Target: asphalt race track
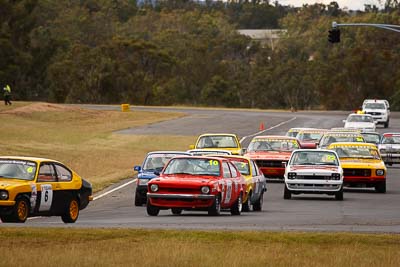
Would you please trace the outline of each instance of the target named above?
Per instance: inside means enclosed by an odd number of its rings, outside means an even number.
[[[244,213],[240,216],[231,216],[229,212],[217,217],[210,217],[204,212],[185,212],[180,216],[172,215],[170,211],[161,211],[158,217],[148,217],[145,207],[135,207],[133,203],[135,183],[130,184],[92,202],[87,209],[81,211],[78,221],[70,227],[122,227],[145,228],[182,229],[207,229],[269,230],[326,231],[378,232],[400,233],[400,165],[388,168],[387,185],[387,194],[376,193],[372,190],[347,189],[344,194],[344,201],[336,201],[333,196],[317,195],[303,195],[293,196],[291,200],[283,200],[283,183],[268,182],[268,191],[264,196],[263,212],[254,212]],[[314,127],[327,128],[343,126],[342,119],[346,118],[348,112],[273,112],[253,111],[156,108],[135,107],[133,110],[177,111],[187,113],[186,117],[170,121],[150,125],[143,127],[121,130],[118,134],[154,134],[187,135],[194,136],[206,132],[233,132],[244,138],[243,143],[246,148],[252,136],[259,131],[260,123],[264,123],[265,129],[264,134],[284,134],[290,127]],[[27,221],[25,226],[51,227],[66,227],[59,217],[32,218]],[[392,113],[389,129],[378,126],[378,132],[400,131],[400,113]],[[89,108],[108,109],[118,109],[118,106],[93,106]],[[108,191],[113,188],[97,193],[97,197],[102,193]],[[115,188],[124,183],[112,186]]]

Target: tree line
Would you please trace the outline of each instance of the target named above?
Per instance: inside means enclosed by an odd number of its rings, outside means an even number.
[[[13,90],[13,98],[21,100],[37,100],[61,103],[127,103],[145,105],[168,105],[179,104],[205,106],[314,109],[354,109],[366,98],[385,98],[390,100],[394,109],[400,109],[400,34],[372,28],[342,28],[341,43],[333,45],[326,40],[332,21],[400,24],[399,5],[392,1],[386,2],[384,10],[366,5],[365,11],[351,12],[340,8],[338,3],[306,5],[300,8],[285,6],[267,1],[208,1],[203,2],[184,0],[153,1],[115,0],[0,0],[0,84],[11,83]],[[237,29],[259,29],[281,28],[288,30],[274,47],[239,34]]]

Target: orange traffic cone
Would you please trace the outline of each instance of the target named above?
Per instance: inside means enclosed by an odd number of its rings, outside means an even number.
[[[264,123],[260,123],[260,128],[259,126],[260,131],[266,130],[265,129]]]

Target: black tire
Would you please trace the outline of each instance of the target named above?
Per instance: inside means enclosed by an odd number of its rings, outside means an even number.
[[[386,193],[386,182],[380,182],[376,184],[375,187],[375,191],[378,193]]]
[[[221,212],[221,207],[220,198],[221,200],[220,196],[216,196],[214,201],[212,205],[208,210],[208,215],[215,216],[219,216]]]
[[[146,204],[147,214],[150,216],[156,216],[158,215],[160,210],[159,208],[152,205],[151,204],[148,198],[147,201],[147,206]]]
[[[182,213],[182,209],[176,208],[172,208],[171,210],[172,214],[177,215],[183,214]]]
[[[61,215],[61,218],[64,223],[75,223],[79,216],[79,203],[77,199],[76,198],[72,198],[69,202],[63,215]]]
[[[3,222],[4,222],[24,223],[27,219],[29,214],[30,209],[29,202],[25,197],[21,197],[16,200],[15,206],[14,206],[11,214],[10,215],[2,216],[1,218]]]
[[[140,197],[139,197],[137,193],[135,193],[135,203],[134,201],[135,206],[142,206],[144,203]]]
[[[1,216],[0,217],[1,221],[4,223],[14,222],[13,221],[13,220],[11,216],[9,215],[3,215]]]
[[[384,128],[388,128],[389,124],[389,119],[388,121],[384,123]]]
[[[284,199],[291,199],[291,193],[289,189],[287,187],[285,183],[284,194]]]
[[[265,193],[261,193],[259,198],[253,205],[253,211],[262,211],[263,201],[263,194]]]
[[[247,197],[247,199],[244,203],[243,201],[242,210],[244,212],[249,212],[251,209],[251,200],[252,192],[250,191]]]
[[[339,190],[341,191],[336,192],[335,195],[335,199],[341,201],[343,200],[343,187]]]
[[[243,205],[242,202],[242,193],[241,193],[233,205],[232,204],[231,210],[231,214],[234,215],[240,215],[242,210]]]

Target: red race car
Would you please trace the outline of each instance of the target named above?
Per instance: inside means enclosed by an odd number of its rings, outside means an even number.
[[[296,137],[299,141],[300,145],[302,149],[316,149],[319,141],[320,140],[324,133],[328,131],[327,129],[307,129],[299,131]]]
[[[229,210],[232,215],[240,215],[242,210],[242,203],[243,195],[246,189],[245,179],[234,165],[228,159],[213,157],[186,156],[184,157],[176,157],[170,160],[165,167],[159,178],[154,178],[148,183],[147,204],[147,213],[151,216],[157,216],[160,210],[171,209],[173,214],[177,215],[181,214],[183,210],[189,210],[208,211],[208,215],[219,215],[222,210]]]
[[[293,137],[283,136],[257,136],[253,138],[248,147],[245,156],[250,158],[254,160],[263,173],[266,178],[273,178],[284,179],[285,167],[290,157],[293,150],[301,148],[297,139]]]

